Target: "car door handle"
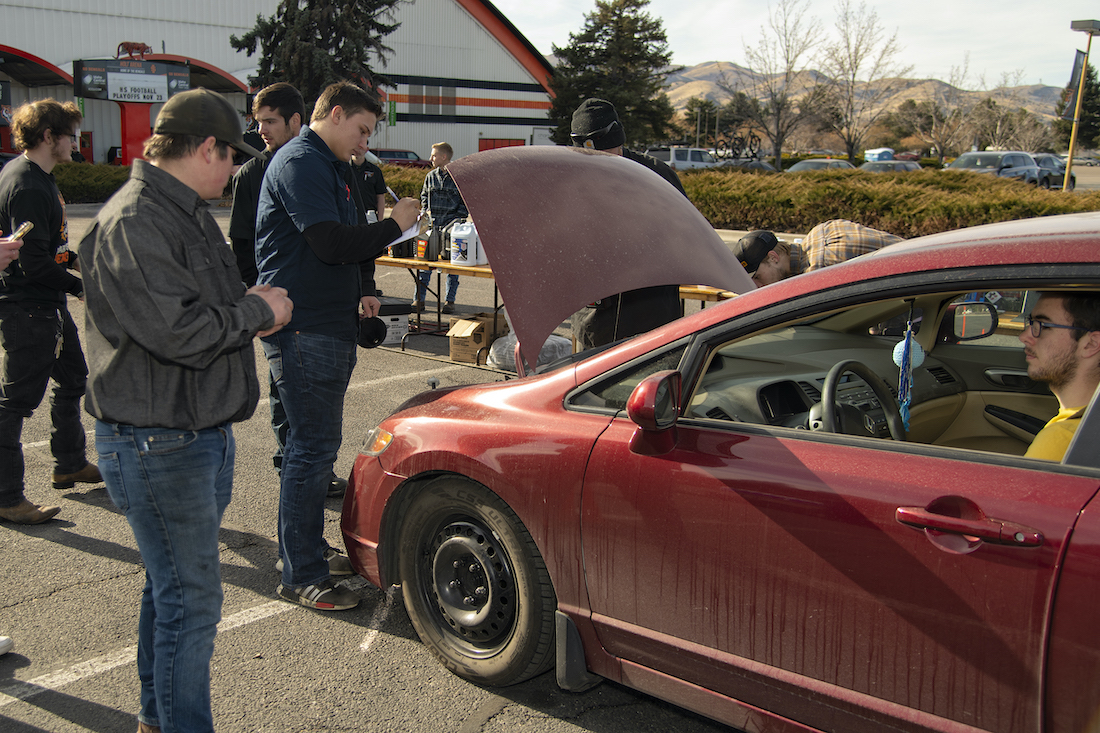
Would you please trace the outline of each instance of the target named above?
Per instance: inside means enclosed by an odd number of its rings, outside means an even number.
[[[1026,370],[1002,368],[989,368],[984,371],[984,375],[987,380],[993,384],[1011,389],[1022,390],[1029,389],[1036,384],[1028,375]]]
[[[991,518],[975,519],[966,519],[934,513],[922,507],[900,507],[896,509],[895,517],[898,522],[917,529],[929,529],[941,532],[970,536],[989,543],[1025,547],[1036,547],[1042,545],[1043,537],[1041,533],[1023,525]]]

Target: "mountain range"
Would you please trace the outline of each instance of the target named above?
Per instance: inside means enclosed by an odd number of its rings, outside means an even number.
[[[718,86],[724,72],[728,78],[752,80],[755,75],[746,68],[730,62],[705,62],[682,70],[669,76],[666,83],[667,96],[676,110],[683,110],[691,98],[702,97],[721,104],[728,100],[729,95]],[[1016,107],[1022,107],[1046,120],[1054,119],[1056,106],[1061,97],[1062,88],[1042,84],[1000,88],[992,91],[968,90],[962,93],[980,98],[992,97],[998,104],[1006,104]],[[945,92],[953,89],[948,83],[933,79],[902,79],[897,91],[884,103],[890,111],[909,99],[920,101],[927,99],[942,98]],[[809,80],[818,76],[818,72],[806,71]]]

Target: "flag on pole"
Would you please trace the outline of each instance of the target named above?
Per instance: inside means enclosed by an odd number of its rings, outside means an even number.
[[[1071,121],[1074,119],[1077,103],[1077,98],[1080,87],[1081,74],[1084,72],[1084,66],[1086,55],[1083,51],[1077,50],[1071,80],[1069,85],[1070,95],[1061,117],[1062,119]]]

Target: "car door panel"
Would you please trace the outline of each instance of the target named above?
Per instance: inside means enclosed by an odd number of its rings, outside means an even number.
[[[957,730],[960,723],[984,731],[1036,730],[1044,632],[1056,561],[1077,512],[1097,487],[1094,479],[1047,473],[1007,461],[971,462],[981,454],[961,452],[958,460],[896,448],[890,442],[834,436],[821,438],[799,431],[680,423],[675,448],[664,456],[637,456],[628,447],[636,425],[618,418],[596,443],[585,479],[582,519],[586,580],[600,639],[611,653],[769,710],[798,710],[797,721],[826,730],[862,731],[935,729]],[[980,544],[958,555],[949,540],[898,523],[897,508],[937,506],[935,502],[1032,527],[1044,538],[1038,549]],[[809,698],[795,691],[812,682],[821,693]]]
[[[1052,395],[1014,394],[1002,392],[980,391],[966,393],[960,410],[940,435],[928,443],[947,447],[998,452],[1013,455],[1023,455],[1035,435],[1025,436],[996,419],[996,413],[991,414],[989,408],[1005,408],[1037,419],[1044,423],[1057,413],[1058,403]]]

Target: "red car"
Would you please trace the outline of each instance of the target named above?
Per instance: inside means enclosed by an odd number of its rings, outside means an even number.
[[[1100,410],[1090,408],[1062,464],[1022,457],[1032,435],[1058,408],[1046,386],[1030,381],[1018,335],[1035,290],[1100,287],[1100,214],[1013,221],[899,243],[867,256],[752,291],[652,331],[511,381],[426,392],[411,400],[370,433],[353,470],[340,525],[355,569],[381,588],[400,583],[407,611],[425,645],[453,672],[476,683],[505,686],[555,668],[559,685],[576,691],[607,678],[748,731],[975,731],[1067,733],[1095,729],[1100,711],[1100,626],[1094,606],[1100,596]],[[698,244],[694,209],[681,197],[668,196],[663,205],[614,194],[623,166],[562,149],[539,156],[478,154],[451,165],[502,286],[519,279],[529,291],[505,301],[525,355],[602,280],[578,277],[577,294],[548,283],[547,248],[567,230],[576,253],[612,248],[632,203],[633,286],[666,281],[676,253]],[[908,324],[927,357],[914,371],[907,429],[895,398],[900,376],[893,355]],[[740,275],[722,272],[702,281],[729,288]],[[684,238],[669,242],[667,227],[683,227]],[[623,289],[621,278],[604,285],[604,295]],[[570,188],[593,184],[570,200]]]

